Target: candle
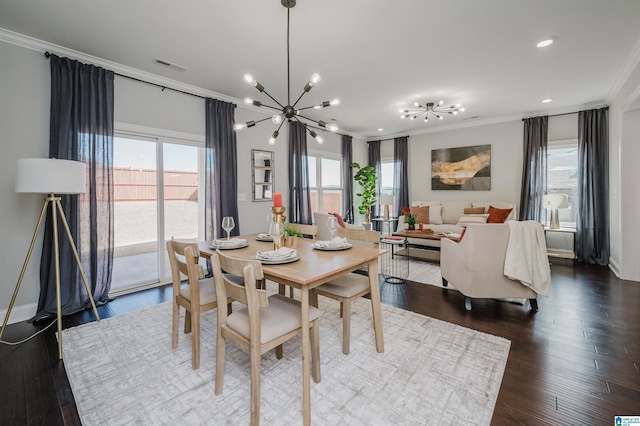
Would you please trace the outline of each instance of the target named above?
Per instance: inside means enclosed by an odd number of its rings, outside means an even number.
[[[273,194],[273,206],[276,207],[282,207],[282,194],[277,192]]]

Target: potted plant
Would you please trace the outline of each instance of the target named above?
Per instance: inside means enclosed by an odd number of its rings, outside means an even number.
[[[371,209],[376,203],[377,199],[375,195],[376,193],[376,182],[378,178],[374,167],[370,166],[361,167],[358,163],[355,162],[351,164],[352,168],[357,169],[354,179],[362,188],[362,192],[355,194],[361,198],[361,203],[358,207],[359,213],[365,215],[365,228],[370,229],[371,227]]]
[[[415,230],[415,225],[417,221],[417,220],[416,216],[410,213],[409,214],[406,218],[406,222],[408,225],[408,229],[411,230]]]
[[[289,224],[285,223],[284,227],[285,247],[296,248],[297,246],[297,238],[299,237],[303,238],[303,234],[295,227]]]

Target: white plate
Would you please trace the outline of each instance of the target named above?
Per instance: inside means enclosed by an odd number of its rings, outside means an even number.
[[[321,247],[321,246],[312,245],[313,249],[319,250],[322,251],[337,251],[344,250],[348,249],[352,247],[352,244],[348,243],[346,245],[334,247],[328,246]]]
[[[270,236],[262,237],[258,235],[255,239],[258,241],[267,242],[273,242],[273,237]]]
[[[246,241],[237,245],[222,245],[218,246],[213,244],[209,244],[209,248],[213,249],[228,250],[237,249],[246,247],[250,244]]]
[[[287,258],[281,259],[260,259],[255,256],[252,257],[253,260],[257,260],[266,265],[274,265],[290,263],[294,262],[300,259],[300,256],[296,254],[295,256]]]

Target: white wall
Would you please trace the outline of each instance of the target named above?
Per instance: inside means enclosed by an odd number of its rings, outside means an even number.
[[[49,140],[50,76],[49,63],[41,52],[0,41],[0,142],[3,154],[0,158],[0,233],[2,240],[3,254],[0,258],[0,270],[4,271],[4,279],[0,281],[0,317],[4,318],[41,210],[43,197],[36,194],[16,194],[14,188],[17,159],[28,157],[47,157]],[[184,136],[193,141],[204,141],[205,129],[205,100],[121,77],[116,77],[114,85],[114,118],[117,129],[153,128],[164,134]],[[239,225],[241,233],[266,232],[266,216],[271,206],[271,202],[252,202],[251,181],[251,149],[275,151],[275,191],[282,192],[284,204],[288,206],[288,125],[283,126],[275,146],[267,144],[274,127],[273,123],[265,122],[237,134],[238,176],[238,191],[245,201],[239,201]],[[38,238],[10,319],[10,323],[27,319],[35,314],[39,292],[39,268],[43,230]],[[312,138],[308,138],[310,148],[319,152],[340,153],[340,136],[326,132],[324,145],[318,145]],[[263,118],[260,112],[246,109],[240,104],[236,110],[236,122]],[[354,139],[354,152],[359,153],[357,146],[365,144]]]
[[[519,205],[520,185],[522,170],[522,121],[514,121],[468,128],[422,134],[409,137],[409,200],[463,200],[486,201],[507,201]],[[491,190],[483,191],[431,190],[431,150],[437,149],[480,145],[491,144]],[[394,144],[392,140],[384,143]]]
[[[0,268],[3,272],[3,278],[0,282],[0,317],[4,319],[5,312],[8,307],[32,238],[43,203],[43,196],[35,194],[16,194],[15,189],[16,159],[28,157],[48,157],[50,86],[49,65],[42,53],[22,48],[8,43],[0,42],[0,144],[2,151],[0,159],[0,229],[2,252],[0,259]],[[27,318],[35,313],[39,290],[39,268],[43,231],[41,231],[36,244],[22,283],[11,318],[11,322]]]
[[[640,179],[640,168],[637,163],[640,156],[640,128],[638,111],[640,107],[640,64],[637,64],[626,79],[610,104],[609,115],[610,130],[609,134],[610,194],[610,213],[611,247],[610,266],[619,277],[629,280],[640,281],[640,243],[638,223],[638,212],[640,207],[638,183]]]

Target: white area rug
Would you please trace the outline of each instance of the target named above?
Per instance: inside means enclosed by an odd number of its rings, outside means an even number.
[[[338,303],[320,298],[322,313],[320,333],[322,379],[320,383],[311,382],[312,425],[436,425],[449,424],[490,425],[510,347],[508,340],[389,306],[383,305],[385,353],[377,354],[372,326],[370,302],[365,299],[356,300],[353,309],[351,354],[345,357],[341,350],[341,321],[338,315]],[[208,311],[202,318],[201,366],[197,371],[191,368],[191,337],[181,332],[178,349],[171,350],[171,306],[169,302],[63,331],[64,362],[83,425],[202,425],[247,425],[250,419],[249,358],[232,344],[227,345],[226,369],[223,395],[215,396],[215,311]],[[299,337],[284,345],[284,359],[277,360],[273,351],[262,357],[261,422],[265,425],[289,425],[302,424],[301,346]]]
[[[409,262],[409,273],[407,279],[411,281],[442,287],[442,279],[440,265],[429,262],[410,259]],[[448,286],[448,288],[453,288],[452,286]]]

